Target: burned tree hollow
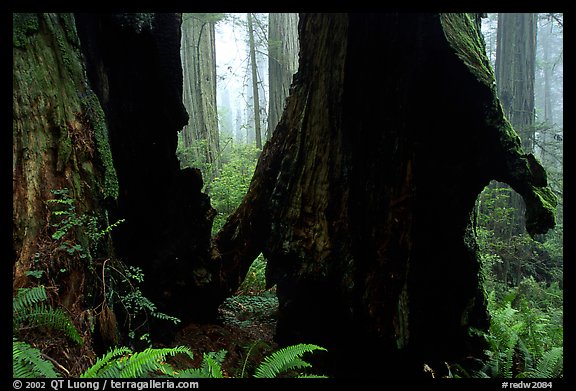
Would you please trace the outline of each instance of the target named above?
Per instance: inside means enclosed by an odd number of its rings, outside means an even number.
[[[486,330],[489,324],[479,272],[473,213],[475,199],[492,178],[507,182],[528,201],[527,224],[531,233],[547,231],[553,224],[554,199],[546,185],[545,174],[533,156],[524,154],[518,137],[503,114],[494,89],[494,79],[479,33],[479,20],[472,14],[302,14],[300,24],[300,63],[285,110],[273,136],[264,149],[245,200],[215,240],[222,256],[223,281],[233,288],[260,249],[268,259],[267,284],[276,284],[280,308],[276,339],[281,343],[313,342],[328,347],[327,370],[348,376],[410,375],[422,374],[423,363],[441,371],[446,362],[465,362],[465,357],[482,357],[483,342],[471,336],[471,328]]]

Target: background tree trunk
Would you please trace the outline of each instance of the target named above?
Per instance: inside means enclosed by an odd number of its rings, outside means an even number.
[[[498,16],[497,45],[495,65],[496,89],[505,114],[511,124],[517,131],[522,142],[523,149],[529,153],[534,153],[535,133],[535,108],[534,87],[535,75],[537,14],[529,13],[500,13]],[[511,248],[515,238],[526,233],[525,222],[525,205],[521,196],[515,192],[510,192],[507,205],[514,210],[511,221],[507,222],[507,229],[502,234],[504,240],[510,243]],[[521,265],[519,257],[504,257],[500,278],[504,281],[514,284],[518,284],[521,278],[519,273]],[[509,185],[494,183],[490,186],[508,188]]]
[[[543,169],[531,155],[523,154],[519,139],[502,112],[493,87],[495,81],[479,35],[479,19],[473,14],[300,14],[300,65],[283,115],[270,142],[264,147],[248,194],[215,239],[222,258],[222,281],[232,292],[260,250],[268,260],[267,283],[276,285],[280,305],[277,338],[280,343],[313,342],[329,348],[328,371],[343,376],[421,376],[424,363],[441,372],[446,362],[463,361],[466,356],[482,356],[483,344],[469,336],[470,328],[486,329],[488,324],[474,237],[473,213],[476,197],[492,178],[508,183],[524,197],[528,206],[527,223],[530,234],[546,230],[553,225],[555,198],[548,189]],[[394,55],[383,62],[374,60],[374,48]]]
[[[260,106],[259,89],[258,85],[259,81],[257,69],[255,41],[253,23],[253,17],[251,13],[247,13],[247,21],[249,44],[249,48],[251,72],[253,106],[254,120],[255,142],[257,148],[261,150],[262,148],[262,137],[260,113]]]
[[[269,101],[268,120],[267,139],[269,139],[279,121],[285,105],[285,100],[289,93],[289,89],[293,76],[296,72],[298,67],[298,13],[269,13],[269,20],[268,46],[269,60]]]
[[[184,146],[191,148],[195,154],[195,161],[208,167],[205,173],[209,173],[212,177],[216,176],[218,171],[221,167],[218,120],[216,97],[216,66],[215,43],[215,23],[211,18],[211,14],[185,14],[182,25],[182,43],[181,52],[184,76],[184,88],[183,101],[190,117],[188,124],[183,128],[183,136]]]

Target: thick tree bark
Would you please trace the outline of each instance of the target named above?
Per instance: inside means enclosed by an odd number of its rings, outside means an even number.
[[[52,236],[63,223],[52,212],[63,206],[48,200],[64,200],[51,191],[68,189],[67,198],[74,209],[73,215],[63,216],[77,222],[89,216],[96,219],[102,229],[112,222],[107,220],[104,205],[118,197],[118,183],[108,139],[108,131],[101,106],[86,77],[73,15],[47,13],[43,14],[13,14],[13,157],[13,290],[40,284],[46,286],[52,306],[64,308],[84,337],[84,346],[61,346],[73,359],[59,355],[58,359],[74,376],[88,365],[93,346],[91,338],[102,327],[101,317],[102,307],[95,309],[96,305],[102,302],[102,285],[97,276],[101,269],[103,260],[112,256],[112,248],[106,244],[92,247],[85,224],[72,225],[61,239]],[[33,279],[28,272],[41,273]]]
[[[32,264],[33,255],[41,242],[49,241],[52,233],[48,200],[58,198],[50,191],[69,188],[69,196],[74,199],[77,214],[96,213],[99,218],[103,218],[102,207],[105,199],[114,199],[118,193],[118,185],[108,140],[108,133],[100,104],[88,85],[79,50],[79,43],[72,14],[14,14],[13,121],[13,223],[15,288],[25,284],[25,272],[36,266]],[[64,265],[51,265],[56,269]]]
[[[545,172],[532,155],[523,154],[519,139],[502,112],[494,90],[495,82],[479,34],[478,18],[464,14],[300,14],[300,64],[280,123],[263,151],[248,193],[215,240],[223,261],[221,280],[231,293],[243,277],[252,259],[262,251],[268,260],[267,284],[276,284],[280,306],[277,337],[281,343],[314,342],[329,348],[329,370],[349,376],[421,375],[424,363],[441,372],[445,362],[461,361],[467,356],[482,356],[482,344],[469,336],[470,328],[487,329],[488,321],[480,280],[473,221],[474,200],[492,178],[508,183],[527,200],[527,230],[532,234],[553,227],[555,198],[546,186]],[[380,52],[393,53],[386,61],[377,61],[373,55],[376,46]]]

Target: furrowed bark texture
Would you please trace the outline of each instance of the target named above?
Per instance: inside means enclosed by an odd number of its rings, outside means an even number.
[[[47,201],[58,197],[50,191],[68,188],[70,198],[74,199],[77,214],[94,213],[102,219],[101,208],[105,199],[113,199],[118,193],[116,174],[112,163],[107,131],[99,102],[88,86],[82,61],[73,16],[69,14],[13,14],[13,232],[14,254],[14,288],[20,287],[26,284],[25,272],[41,266],[33,264],[34,257],[39,258],[42,244],[46,247],[54,241],[50,236],[56,229],[50,226],[56,222],[50,219],[51,204]],[[81,269],[71,271],[66,279],[83,280]],[[57,263],[57,254],[53,252],[50,268],[56,270],[66,266]],[[62,293],[68,290],[67,281],[62,281]],[[79,297],[81,293],[72,291],[68,294]]]
[[[421,375],[424,362],[440,372],[447,362],[461,361],[467,356],[481,356],[483,345],[468,335],[470,327],[487,330],[488,322],[480,279],[473,221],[474,200],[492,178],[509,184],[526,199],[528,232],[544,232],[553,225],[555,199],[548,188],[544,171],[535,158],[522,152],[520,140],[504,116],[494,90],[494,77],[486,58],[476,17],[464,14],[300,14],[300,63],[283,116],[261,157],[246,198],[216,238],[223,265],[221,278],[232,292],[240,282],[253,258],[262,250],[268,261],[267,284],[276,284],[280,304],[277,338],[281,343],[313,342],[328,347],[327,370],[347,376]],[[374,49],[391,54],[383,59],[373,55]]]

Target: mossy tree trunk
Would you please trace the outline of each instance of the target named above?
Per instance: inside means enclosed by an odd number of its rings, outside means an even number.
[[[53,229],[50,225],[49,200],[57,197],[50,191],[67,188],[76,203],[78,214],[95,212],[102,218],[102,205],[106,199],[114,199],[118,194],[118,185],[108,139],[108,133],[100,103],[89,86],[80,53],[74,18],[72,14],[14,14],[13,71],[13,227],[15,258],[15,284],[19,286],[21,274],[34,266],[30,262],[39,242],[50,238]]]
[[[108,138],[108,130],[100,103],[87,80],[73,14],[13,14],[13,252],[13,289],[41,284],[54,289],[48,289],[52,304],[68,311],[77,328],[84,331],[84,347],[71,346],[66,348],[74,359],[58,358],[74,375],[87,366],[91,351],[91,338],[99,313],[95,308],[102,303],[102,286],[97,276],[101,273],[103,260],[110,257],[112,252],[108,242],[98,246],[91,240],[86,223],[88,215],[102,229],[112,222],[108,221],[104,205],[118,197],[118,184]],[[61,204],[49,201],[65,198],[71,202],[68,216],[70,226],[64,230],[65,224],[52,211],[61,210]],[[53,193],[67,188],[67,195]],[[52,236],[60,229],[63,235]]]
[[[444,363],[464,362],[467,356],[482,357],[483,343],[470,336],[470,328],[486,330],[488,325],[474,231],[474,202],[491,178],[508,183],[527,200],[527,230],[533,234],[553,227],[555,198],[547,187],[545,172],[532,155],[523,153],[519,138],[504,115],[494,89],[495,82],[479,32],[479,17],[471,14],[300,14],[300,65],[284,112],[272,138],[264,148],[246,198],[215,239],[222,261],[222,284],[233,291],[256,256],[262,251],[268,260],[267,273],[268,285],[276,284],[280,304],[277,337],[280,343],[311,342],[328,347],[327,370],[342,376],[424,376],[424,363],[441,373],[446,367]],[[373,50],[393,54],[384,61],[376,61]]]

